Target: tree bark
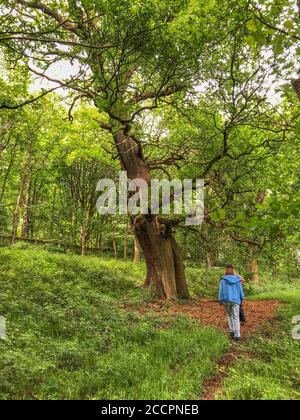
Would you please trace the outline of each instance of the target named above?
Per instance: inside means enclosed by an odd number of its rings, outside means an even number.
[[[52,199],[51,215],[50,230],[50,237],[53,237],[55,221],[55,212],[56,202],[57,190],[57,186],[55,186],[54,189]]]
[[[149,216],[145,215],[137,223],[138,217],[133,223],[133,230],[138,240],[144,255],[147,269],[147,274],[145,282],[145,287],[153,288],[159,296],[169,299],[175,298],[184,299],[189,299],[189,293],[186,281],[183,257],[179,247],[173,235],[171,225],[158,223],[153,215]],[[151,179],[150,170],[145,161],[140,145],[134,137],[125,133],[125,129],[121,128],[114,136],[114,139],[123,168],[127,173],[129,179],[142,179],[150,185]]]
[[[80,230],[80,238],[81,252],[81,256],[85,256],[86,253],[87,243],[88,242],[90,238],[89,217],[89,210],[85,208],[83,211],[82,220]]]
[[[29,172],[27,180],[26,191],[24,205],[23,219],[22,228],[22,237],[26,238],[29,237],[31,228],[30,229],[31,219],[31,213],[30,215],[31,209],[31,189],[32,167],[31,165]]]
[[[206,252],[207,266],[208,270],[210,270],[214,267],[215,263],[215,257],[214,252],[210,251],[208,251]]]
[[[22,235],[24,238],[28,237],[30,232],[30,215],[31,199],[31,195],[33,164],[33,140],[32,138],[29,146],[28,157],[25,170],[26,174],[26,181],[24,185],[25,198],[24,203],[23,218],[22,229],[21,227]]]
[[[253,257],[250,262],[250,269],[252,281],[256,284],[259,284],[259,264],[257,258]]]
[[[183,261],[183,257],[179,247],[173,235],[171,228],[165,227],[165,229],[158,228],[155,220],[145,217],[143,221],[135,231],[137,237],[144,254],[147,270],[147,274],[145,283],[145,287],[153,288],[160,297],[185,299],[189,299],[189,294],[185,276],[185,269]]]
[[[141,250],[139,242],[137,238],[135,236],[134,238],[134,263],[137,263],[141,261]]]
[[[30,191],[29,189],[26,193],[24,205],[23,223],[22,226],[22,237],[26,238],[29,237],[30,229],[30,206],[31,202]]]
[[[113,223],[112,235],[113,247],[114,258],[117,259],[118,259],[117,245],[116,238],[115,232],[116,234],[115,224]]]
[[[14,244],[18,235],[19,224],[20,220],[20,212],[22,204],[23,199],[23,195],[26,181],[26,175],[24,171],[21,179],[19,191],[14,210],[13,214],[12,225],[11,244]]]
[[[38,185],[36,179],[33,182],[33,184],[31,196],[31,209],[35,209],[36,209],[39,203],[40,197],[40,193],[42,186],[43,185]],[[30,226],[30,238],[34,238],[35,232],[35,224],[36,220],[34,212],[34,210],[33,211],[31,215]],[[53,235],[49,236],[52,237],[53,237]]]
[[[98,249],[100,252],[102,249],[102,234],[103,233],[99,232],[96,237],[96,247],[95,245],[96,249]]]
[[[84,225],[81,226],[80,235],[80,240],[81,256],[85,256],[86,252],[86,241],[87,235],[86,230]]]
[[[124,242],[124,260],[127,260],[127,256],[128,240],[128,234],[129,229],[128,222],[125,229]]]
[[[9,165],[3,178],[2,186],[0,196],[0,204],[4,196],[6,189],[6,185],[11,173],[15,160],[16,151],[17,145],[17,140],[16,140],[13,147],[11,154]]]

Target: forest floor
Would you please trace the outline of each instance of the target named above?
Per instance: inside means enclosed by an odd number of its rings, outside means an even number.
[[[168,302],[162,300],[147,304],[137,309],[141,313],[151,313],[165,317],[176,315],[184,315],[197,320],[200,324],[212,326],[222,330],[228,333],[228,326],[224,309],[219,303],[213,300],[194,299],[193,301],[188,303]],[[255,332],[259,332],[263,335],[263,329],[271,324],[275,321],[277,311],[280,301],[256,300],[243,303],[247,319],[246,323],[242,325],[242,343],[247,343]],[[202,393],[201,400],[214,400],[215,396],[222,388],[225,380],[228,376],[230,367],[234,365],[242,356],[245,356],[245,349],[238,344],[233,344],[221,360],[217,363],[214,375],[206,380],[203,387],[205,391]],[[251,357],[251,355],[246,350],[247,356]]]
[[[146,304],[138,308],[139,313],[149,313],[158,314],[163,316],[178,315],[184,315],[190,317],[199,321],[202,325],[215,327],[225,331],[228,331],[228,326],[224,307],[214,300],[210,300],[196,299],[185,303],[173,302],[168,302],[161,300],[151,303]],[[274,318],[279,305],[279,301],[249,301],[245,302],[244,307],[247,321],[242,327],[242,333],[244,337],[248,336],[268,321]]]
[[[252,290],[248,287],[245,308],[247,322],[242,331],[243,339],[241,344],[232,343],[229,338],[224,310],[216,301],[210,299],[217,294],[218,272],[209,273],[201,267],[188,269],[188,278],[193,299],[186,303],[157,301],[152,293],[141,287],[145,275],[144,265],[104,258],[77,256],[22,244],[11,248],[0,248],[0,316],[5,317],[7,327],[6,340],[0,340],[0,400],[49,400],[190,400],[194,399],[257,400],[300,400],[300,341],[295,340],[291,330],[299,331],[292,321],[300,312],[300,281],[296,279],[267,281],[267,274],[260,286]],[[210,291],[208,297],[203,291]]]

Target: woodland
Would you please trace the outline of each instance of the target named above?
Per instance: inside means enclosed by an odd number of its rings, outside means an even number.
[[[292,319],[300,314],[300,42],[300,2],[290,0],[28,0],[0,0],[0,315],[6,318],[7,336],[0,343],[0,399],[300,399],[299,342],[291,337]],[[150,185],[152,179],[202,179],[205,186],[204,222],[198,226],[185,225],[186,215],[100,215],[97,209],[97,183],[103,178],[118,180],[120,171],[127,172],[129,180],[141,179]],[[229,263],[245,278],[249,324],[246,342],[237,350],[232,350],[220,318],[226,320],[216,302],[220,277]],[[226,378],[218,376],[218,363],[231,352],[238,356],[238,362],[225,363]]]

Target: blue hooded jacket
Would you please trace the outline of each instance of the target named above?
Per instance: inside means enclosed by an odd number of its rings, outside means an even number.
[[[242,280],[240,276],[236,275],[225,275],[221,280],[219,294],[219,300],[221,303],[225,303],[229,302],[234,303],[240,305],[245,298],[245,296],[241,280]]]

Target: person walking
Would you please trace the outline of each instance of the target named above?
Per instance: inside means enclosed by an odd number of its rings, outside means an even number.
[[[241,339],[241,335],[240,308],[245,298],[243,286],[243,280],[241,276],[235,274],[234,266],[229,264],[226,268],[225,274],[222,278],[220,282],[219,296],[219,300],[220,304],[225,305],[226,310],[228,319],[228,323],[231,336],[238,343]]]

